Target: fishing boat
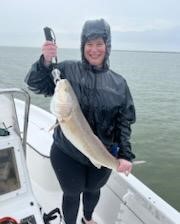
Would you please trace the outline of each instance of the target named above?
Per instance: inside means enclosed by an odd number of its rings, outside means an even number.
[[[54,123],[56,119],[52,114],[36,106],[30,104],[30,96],[26,91],[19,89],[1,89],[0,92],[0,224],[64,224],[61,210],[60,212],[62,191],[56,178],[51,165],[49,155],[52,142],[52,131],[48,130]],[[161,198],[134,176],[131,173],[128,177],[120,173],[113,172],[108,182],[103,188],[101,197],[95,213],[94,218],[98,224],[180,224],[180,213]],[[82,210],[82,204],[79,210],[77,224],[81,224]],[[21,100],[16,98],[22,94]]]

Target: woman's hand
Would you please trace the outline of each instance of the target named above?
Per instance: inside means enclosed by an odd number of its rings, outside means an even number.
[[[44,64],[47,66],[51,64],[53,58],[57,56],[57,47],[55,43],[54,45],[54,43],[50,41],[47,41],[43,44],[42,49],[42,53],[44,57]]]
[[[128,176],[132,169],[132,162],[129,161],[124,159],[119,159],[119,165],[117,169],[118,172],[122,172],[127,176]]]

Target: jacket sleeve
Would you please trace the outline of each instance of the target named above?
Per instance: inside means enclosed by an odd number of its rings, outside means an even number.
[[[52,72],[53,66],[51,65],[48,67],[45,66],[43,62],[44,59],[42,55],[39,60],[32,65],[25,79],[25,83],[27,83],[29,89],[37,94],[42,94],[46,96],[52,96],[54,93],[55,86],[51,72]],[[58,64],[58,67],[61,71],[62,67],[62,64]]]
[[[125,100],[124,104],[123,109],[119,109],[118,114],[116,121],[116,131],[115,136],[116,142],[118,142],[119,147],[118,158],[122,158],[128,160],[128,161],[132,161],[135,157],[134,153],[131,150],[130,135],[131,137],[131,126],[134,122],[135,124],[136,118],[135,109],[132,97],[127,84],[125,80]]]

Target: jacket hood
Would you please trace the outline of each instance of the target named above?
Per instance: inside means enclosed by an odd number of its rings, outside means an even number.
[[[98,19],[100,20],[90,20],[86,21],[83,27],[81,35],[81,52],[82,62],[87,68],[95,70],[107,70],[109,67],[109,57],[111,49],[111,36],[110,27],[108,23],[103,19]],[[104,41],[106,46],[106,53],[105,58],[103,63],[103,67],[100,69],[95,66],[90,65],[88,61],[85,59],[84,54],[84,49],[85,43],[89,40],[95,39],[100,37],[103,38]]]

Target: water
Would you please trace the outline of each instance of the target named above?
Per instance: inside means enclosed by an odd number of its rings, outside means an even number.
[[[111,69],[120,73],[126,78],[135,102],[137,115],[137,122],[133,126],[132,143],[133,149],[136,154],[138,160],[146,160],[148,163],[133,167],[133,174],[174,207],[180,211],[180,192],[179,194],[180,185],[180,115],[180,54],[176,53],[131,52],[123,51],[113,51],[111,55]],[[26,88],[23,81],[32,63],[37,60],[40,54],[40,49],[34,48],[24,48],[0,47],[0,87],[6,88],[13,87]],[[36,95],[31,93],[32,103],[49,111],[49,104],[50,98]],[[60,60],[68,59],[79,59],[80,55],[78,50],[62,49],[58,57]]]

